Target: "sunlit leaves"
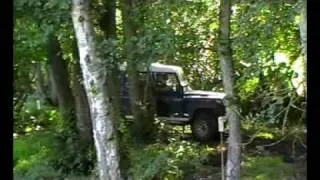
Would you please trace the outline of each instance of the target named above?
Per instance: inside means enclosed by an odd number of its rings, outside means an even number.
[[[264,68],[264,66],[271,67],[272,71],[277,72],[279,77],[279,71],[282,72],[283,68],[291,68],[289,67],[278,67],[274,62],[274,56],[277,51],[281,51],[288,54],[291,62],[296,60],[299,54],[298,43],[299,45],[298,27],[294,22],[295,17],[297,16],[297,12],[294,10],[296,3],[288,3],[280,1],[278,2],[259,1],[259,2],[249,4],[241,3],[236,4],[236,12],[232,18],[232,29],[234,58],[255,65],[249,70],[254,71],[260,71],[265,70],[264,74],[270,77],[273,72],[267,72],[268,68]],[[243,65],[236,63],[236,69],[242,71],[244,67]],[[251,76],[242,76],[241,79],[248,79]],[[285,79],[288,80],[290,79],[283,74]],[[244,81],[239,80],[238,83],[242,83]],[[269,83],[274,83],[275,81],[269,81]],[[248,72],[248,68],[244,70]],[[252,78],[257,76],[255,74]],[[244,73],[250,75],[250,73]],[[283,83],[283,80],[279,81]]]
[[[190,1],[186,2],[174,1],[149,4],[146,14],[146,18],[144,28],[150,30],[146,33],[152,33],[151,46],[156,55],[152,59],[165,63],[179,65],[183,67],[192,86],[196,88],[209,89],[211,90],[214,86],[213,81],[218,78],[219,71],[216,51],[215,48],[215,38],[217,34],[218,25],[217,12],[217,6],[210,1]]]
[[[121,54],[121,50],[119,45],[119,41],[115,39],[109,38],[111,39],[103,39],[99,41],[98,40],[96,44],[97,50],[97,55],[103,59],[103,60],[100,65],[104,68],[104,70],[113,68],[117,65],[122,62]]]
[[[205,0],[194,0],[190,1],[180,0],[172,0],[170,1],[155,1],[135,10],[131,17],[133,22],[140,22],[137,35],[132,37],[131,41],[133,45],[130,52],[125,52],[128,57],[134,57],[133,62],[146,64],[157,61],[181,66],[194,89],[218,90],[222,84],[218,81],[220,77],[219,60],[217,53],[218,15],[219,1]],[[293,77],[292,66],[300,54],[299,16],[301,5],[294,0],[287,1],[235,1],[232,9],[231,30],[234,65],[236,73],[236,80],[237,86],[243,99],[253,99],[261,92],[262,86],[268,91],[274,91],[284,88],[292,88],[291,81]],[[28,75],[33,73],[35,64],[46,60],[46,37],[48,33],[55,32],[62,47],[64,57],[69,61],[75,61],[72,57],[74,38],[70,16],[70,1],[40,0],[15,0],[14,57],[15,83],[24,88],[29,87],[33,82]],[[103,34],[98,28],[100,16],[104,13],[104,4],[100,1],[93,1],[94,12],[92,13],[97,34],[101,36],[97,43],[99,47],[99,56],[103,56],[104,62],[103,67],[105,67],[129,60],[123,58],[124,41],[120,14],[117,10],[117,40],[103,40]],[[290,62],[283,66],[276,62],[276,52],[286,53]]]
[[[18,17],[28,16],[36,21],[40,22],[42,22],[38,24],[51,24],[55,23],[58,24],[62,23],[71,17],[69,17],[69,13],[71,6],[71,1],[66,1],[44,0],[15,0],[14,9],[15,7],[15,16]]]
[[[28,17],[23,18],[16,19],[16,23],[14,27],[14,76],[15,80],[14,83],[15,91],[23,90],[25,93],[30,91],[32,87],[32,83],[34,79],[34,72],[35,64],[39,62],[44,62],[46,53],[45,52],[45,47],[42,45],[45,41],[39,30],[38,25]]]

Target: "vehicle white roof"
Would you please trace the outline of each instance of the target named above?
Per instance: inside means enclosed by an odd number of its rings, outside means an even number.
[[[183,72],[182,68],[178,66],[162,64],[160,63],[152,63],[149,68],[149,69],[151,72],[155,72],[172,73],[179,73]],[[125,64],[120,65],[120,70],[125,70],[127,66],[127,63],[123,63]],[[144,66],[140,66],[137,68],[141,71],[146,71],[146,67]]]
[[[155,72],[173,73],[179,73],[183,71],[181,67],[172,65],[168,65],[157,63],[152,63],[150,66],[150,71]]]

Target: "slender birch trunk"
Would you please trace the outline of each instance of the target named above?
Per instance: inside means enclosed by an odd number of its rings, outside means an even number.
[[[226,98],[225,103],[227,116],[230,128],[229,132],[228,147],[227,163],[226,172],[226,180],[240,180],[240,156],[241,152],[240,145],[241,140],[240,135],[240,126],[239,108],[237,104],[237,95],[234,88],[234,75],[232,54],[230,38],[230,27],[231,5],[231,0],[220,0],[220,13],[219,22],[220,20],[219,49],[220,65],[222,72],[224,90],[226,94]]]
[[[117,142],[116,133],[111,116],[106,86],[107,82],[107,72],[105,68],[103,68],[103,59],[96,55],[95,36],[94,30],[91,21],[90,23],[89,8],[90,0],[72,0],[72,19],[79,49],[80,63],[84,80],[84,84],[88,99],[90,109],[94,139],[94,143],[96,148],[99,176],[101,180],[118,180],[122,179],[120,172],[119,163],[118,143]]]

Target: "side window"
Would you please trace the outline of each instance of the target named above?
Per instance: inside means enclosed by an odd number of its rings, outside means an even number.
[[[156,81],[155,85],[156,87],[156,91],[162,93],[175,92],[177,91],[178,81],[176,75],[177,74],[161,73],[157,73],[155,77]]]
[[[177,78],[175,74],[169,74],[168,76],[167,85],[171,87],[177,87],[178,83],[178,82]]]

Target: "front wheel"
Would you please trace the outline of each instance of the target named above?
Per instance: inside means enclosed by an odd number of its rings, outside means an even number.
[[[192,131],[193,134],[196,139],[200,141],[206,141],[211,140],[216,136],[218,135],[218,126],[217,117],[210,113],[202,112],[198,112],[191,125]]]

